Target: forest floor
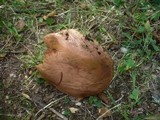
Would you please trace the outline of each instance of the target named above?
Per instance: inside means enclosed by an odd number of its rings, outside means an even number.
[[[115,120],[160,120],[160,4],[159,0],[96,0],[33,0],[7,0],[9,1],[1,0],[0,3],[0,120],[58,120],[62,119],[77,120],[94,120],[98,119]],[[43,54],[46,47],[43,42],[43,37],[48,33],[60,31],[61,30],[70,28],[77,29],[85,35],[90,40],[96,39],[111,56],[114,61],[114,67],[115,73],[111,84],[104,92],[108,98],[108,103],[105,103],[95,96],[91,96],[82,100],[79,103],[76,99],[61,92],[40,78],[35,66],[42,62],[43,58]]]

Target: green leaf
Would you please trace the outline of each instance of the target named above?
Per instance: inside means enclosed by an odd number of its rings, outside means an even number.
[[[151,28],[150,23],[151,22],[147,21],[144,26],[145,26],[145,29],[149,32],[151,32]]]
[[[139,96],[140,92],[138,88],[135,88],[132,92],[129,97],[134,100],[135,100],[136,104],[139,100]]]
[[[155,20],[155,21],[159,20],[160,16],[160,12],[158,12],[156,13],[151,16],[151,20]]]
[[[132,71],[131,75],[133,84],[133,88],[137,87],[136,86],[136,79],[137,75],[136,71]]]
[[[124,35],[126,38],[131,39],[132,39],[132,35],[128,32],[123,32],[122,35]]]
[[[94,104],[94,100],[95,101],[98,99],[96,97],[92,96],[89,97],[89,102],[90,104]]]
[[[156,52],[160,51],[160,48],[156,45],[156,41],[153,40],[151,43],[153,48]]]
[[[137,32],[140,33],[144,33],[145,31],[145,27],[143,26],[139,26]]]
[[[67,110],[64,110],[63,115],[68,116],[72,113],[71,112],[69,109],[65,109]]]
[[[98,108],[102,107],[102,102],[99,100],[95,102],[95,106]]]
[[[123,4],[123,0],[114,0],[114,4],[118,7]]]
[[[102,107],[102,104],[101,100],[98,99],[98,98],[94,96],[90,96],[89,99],[89,103],[97,107],[98,108]]]
[[[70,99],[69,98],[65,98],[64,101],[65,105],[66,104],[70,102]]]
[[[41,19],[40,17],[38,21],[41,23],[43,22],[43,18],[41,16]]]
[[[135,67],[135,61],[131,59],[128,59],[126,62],[126,68],[124,69],[128,70],[134,67]]]
[[[25,6],[25,2],[22,0],[14,0],[12,4],[14,5],[12,6],[18,7]]]
[[[125,67],[123,63],[121,63],[118,68],[119,71],[123,73],[125,71]]]
[[[42,85],[40,84],[44,84],[45,81],[41,78],[35,78],[35,80],[38,84]]]
[[[134,14],[134,18],[138,21],[136,22],[143,23],[148,19],[146,15],[146,12],[140,12],[142,13],[138,12]]]
[[[49,26],[53,24],[54,22],[55,21],[51,18],[47,18],[46,21],[46,22]]]

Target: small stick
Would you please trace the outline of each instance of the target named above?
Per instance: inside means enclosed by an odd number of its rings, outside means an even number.
[[[110,109],[108,110],[97,118],[96,120],[100,120],[102,118],[104,118],[102,117],[108,113],[108,112],[121,105],[121,104],[122,103],[118,104]]]
[[[38,113],[51,106],[51,104],[55,103],[62,99],[66,97],[68,95],[66,95],[62,97],[54,101],[53,101],[46,105],[40,105],[44,107],[38,111],[35,115],[36,117],[38,114]]]
[[[53,108],[49,108],[51,111],[64,120],[68,120],[69,119],[58,112],[54,109]]]
[[[52,104],[59,101],[60,100],[66,97],[67,95],[64,96],[56,100],[51,102],[47,105],[46,105],[38,100],[34,97],[32,99],[34,102],[38,104],[42,107],[44,107],[38,111],[35,116],[37,116],[39,112],[40,112],[48,107],[52,106],[50,105]],[[64,116],[60,113],[54,109],[53,108],[49,108],[51,111],[64,120],[68,120],[68,118]]]

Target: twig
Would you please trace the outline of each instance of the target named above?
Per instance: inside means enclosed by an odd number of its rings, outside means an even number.
[[[49,108],[51,111],[64,120],[68,120],[68,118],[58,112],[54,109],[53,108]]]
[[[110,109],[108,110],[97,118],[96,120],[100,120],[100,119],[104,117],[102,116],[104,116],[110,111],[116,108],[117,106],[118,108],[121,104],[122,103],[118,104]]]
[[[60,13],[57,15],[55,15],[56,17],[61,16],[71,11],[72,10],[67,10],[67,11]]]
[[[117,100],[115,101],[116,103],[122,100],[124,96],[123,93],[121,93],[121,97]]]
[[[39,101],[34,98],[32,100],[36,103],[37,103],[42,107],[44,107],[38,111],[35,115],[36,116],[42,111],[47,108],[50,107],[51,107],[52,104],[57,102],[62,99],[66,97],[68,95],[66,95],[62,97],[54,101],[53,101],[46,105],[43,103]],[[51,111],[64,120],[68,120],[68,118],[64,116],[60,113],[55,110],[56,109],[50,108],[49,108]]]
[[[16,115],[18,114],[4,114],[0,113],[0,116],[13,117],[17,117],[17,118],[22,116],[20,114]]]

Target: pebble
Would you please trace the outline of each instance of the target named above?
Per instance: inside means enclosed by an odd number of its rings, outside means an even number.
[[[78,106],[81,106],[81,102],[78,102],[74,105]]]
[[[127,53],[128,51],[128,49],[124,47],[121,47],[120,49],[122,53]]]
[[[12,73],[8,76],[15,78],[16,76],[16,74]]]

